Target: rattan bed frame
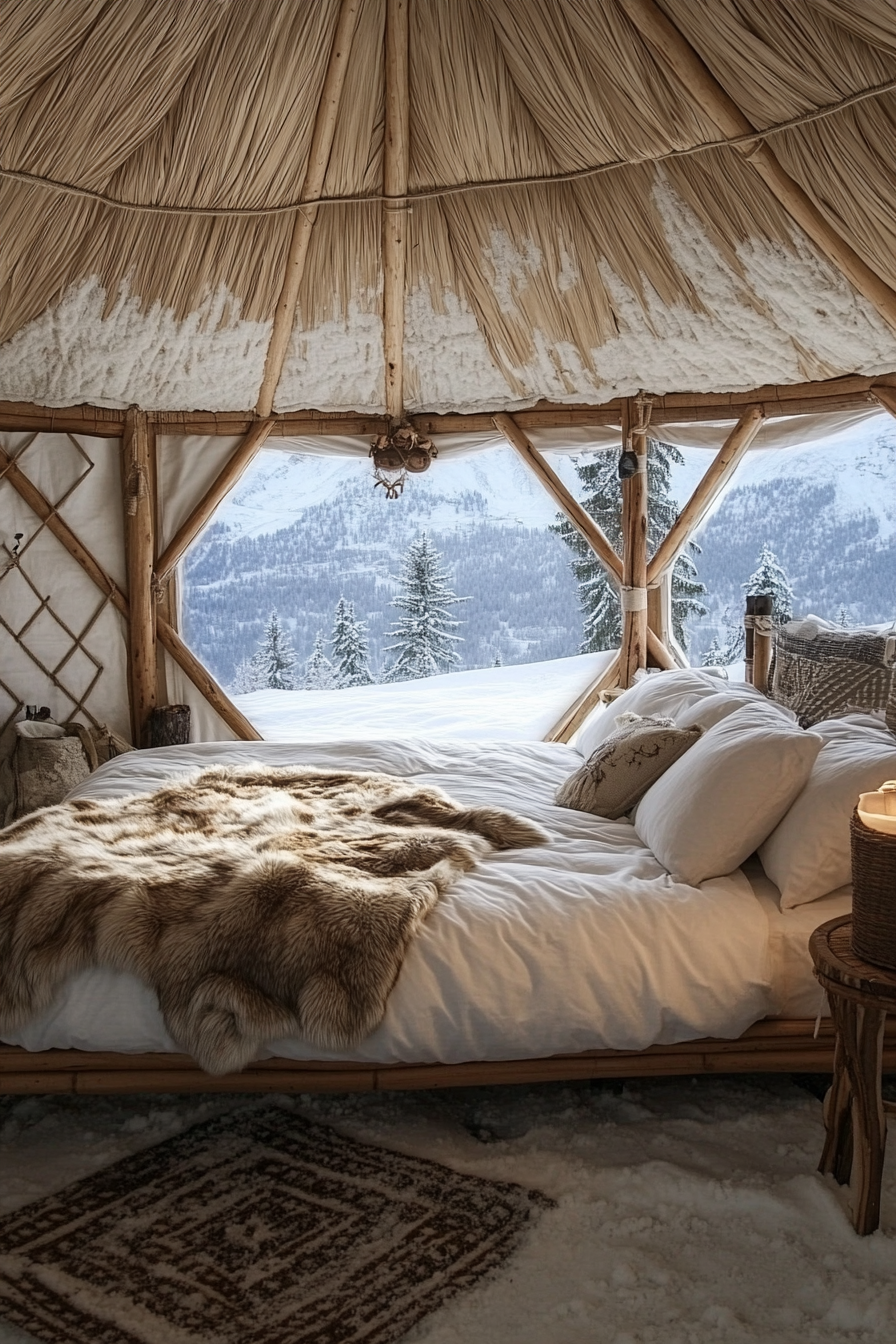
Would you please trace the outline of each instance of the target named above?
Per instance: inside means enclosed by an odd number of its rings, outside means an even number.
[[[812,1019],[764,1019],[733,1040],[708,1038],[671,1045],[655,1045],[641,1051],[607,1050],[512,1061],[447,1064],[373,1066],[364,1064],[312,1063],[275,1058],[253,1063],[243,1073],[215,1076],[203,1072],[189,1056],[163,1053],[137,1054],[59,1050],[36,1052],[0,1044],[0,1094],[78,1093],[83,1094],[223,1092],[270,1092],[297,1093],[401,1090],[590,1079],[758,1072],[831,1072],[833,1064],[833,1029],[830,1019],[823,1019],[818,1030]],[[883,1071],[896,1071],[896,1019],[885,1024]]]

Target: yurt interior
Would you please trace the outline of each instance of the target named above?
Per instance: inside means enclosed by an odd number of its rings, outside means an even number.
[[[0,57],[0,1344],[882,1344],[896,1337],[896,1155],[885,1147],[896,1087],[896,14],[891,0],[1,0]],[[513,618],[467,593],[505,592],[515,593]],[[768,544],[785,529],[794,585]],[[497,520],[475,543],[463,509]],[[687,611],[712,620],[693,641]]]

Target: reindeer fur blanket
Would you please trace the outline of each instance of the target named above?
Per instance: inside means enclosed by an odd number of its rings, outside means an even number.
[[[107,801],[79,800],[41,810],[0,833],[0,1029],[13,1027],[48,1006],[68,976],[93,964],[130,971],[155,989],[169,1034],[211,1074],[242,1070],[268,1040],[296,1034],[322,1047],[344,1048],[355,1044],[379,1024],[407,946],[449,883],[492,850],[537,845],[549,838],[540,828],[512,814],[492,808],[463,809],[435,788],[417,788],[394,776],[255,766],[210,768],[152,793]]]

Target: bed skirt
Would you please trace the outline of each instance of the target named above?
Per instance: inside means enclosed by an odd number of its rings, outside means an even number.
[[[822,1019],[817,1034],[814,1019],[768,1019],[755,1023],[735,1040],[706,1038],[672,1045],[655,1045],[641,1051],[602,1050],[532,1059],[441,1064],[372,1066],[367,1064],[326,1063],[275,1058],[253,1063],[243,1073],[215,1076],[203,1072],[188,1055],[155,1053],[143,1054],[104,1053],[62,1049],[34,1052],[0,1043],[0,1095],[72,1092],[82,1094],[142,1093],[243,1092],[310,1093],[403,1090],[592,1079],[756,1072],[832,1072],[834,1033],[830,1019]],[[883,1052],[883,1072],[896,1071],[896,1018],[886,1022]]]

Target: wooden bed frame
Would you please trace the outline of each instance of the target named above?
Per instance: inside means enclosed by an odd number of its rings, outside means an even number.
[[[655,1045],[641,1051],[604,1050],[513,1061],[420,1065],[377,1065],[305,1062],[276,1058],[252,1063],[243,1073],[215,1076],[203,1072],[190,1056],[174,1054],[130,1054],[61,1050],[37,1052],[0,1044],[0,1094],[76,1093],[80,1094],[269,1092],[296,1093],[403,1090],[580,1080],[758,1072],[832,1072],[834,1037],[830,1018],[822,1020],[816,1037],[816,1023],[810,1019],[765,1019],[753,1025],[736,1040],[707,1038],[671,1045]],[[883,1071],[896,1071],[896,1018],[886,1022],[883,1053]]]

